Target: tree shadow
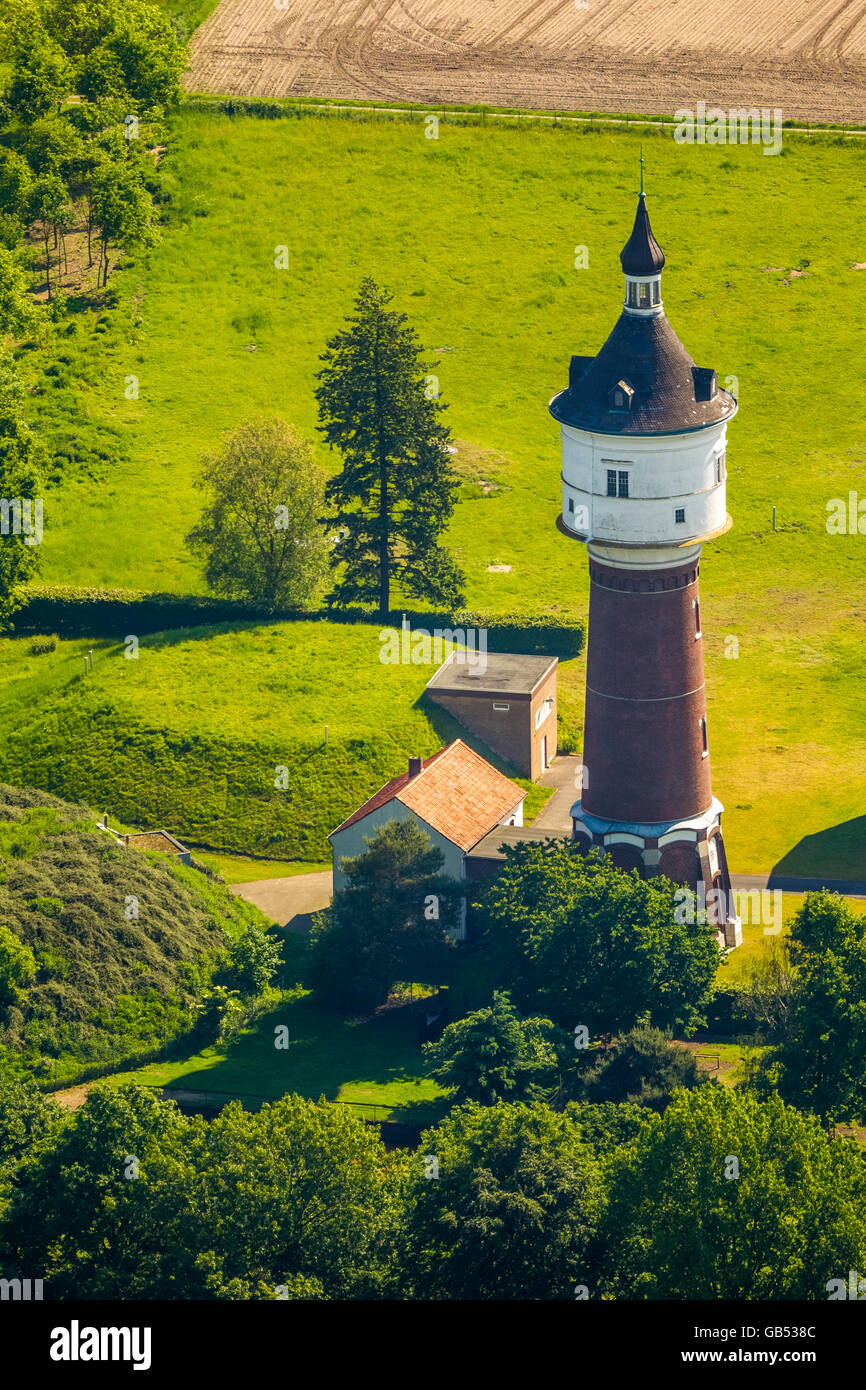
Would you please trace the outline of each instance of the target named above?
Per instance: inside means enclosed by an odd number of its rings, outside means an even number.
[[[314,1100],[337,1101],[342,1087],[352,1085],[356,1093],[347,1109],[382,1119],[391,1108],[410,1123],[422,1125],[438,1116],[448,1103],[444,1098],[412,1096],[412,1089],[426,1077],[423,1054],[417,1041],[415,1016],[409,1003],[363,1021],[322,1009],[311,995],[279,1005],[226,1045],[216,1045],[225,1054],[213,1063],[186,1072],[168,1083],[170,1089],[210,1092],[224,1098],[272,1100],[292,1093]],[[288,1029],[288,1047],[278,1048],[275,1042],[280,1028]],[[375,1089],[386,1085],[401,1088],[386,1099]],[[371,1086],[370,1098],[363,1097],[363,1088]]]

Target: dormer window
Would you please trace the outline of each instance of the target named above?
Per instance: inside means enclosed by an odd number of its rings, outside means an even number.
[[[621,379],[613,388],[609,394],[610,407],[611,411],[626,412],[631,409],[635,390],[627,380]]]
[[[695,401],[700,402],[706,402],[714,399],[718,391],[717,374],[714,369],[706,368],[692,367],[695,393]]]

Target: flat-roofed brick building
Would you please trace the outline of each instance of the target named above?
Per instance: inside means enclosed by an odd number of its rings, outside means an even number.
[[[520,774],[534,780],[548,768],[557,752],[556,690],[558,658],[502,653],[487,653],[484,661],[459,659],[463,654],[459,650],[452,653],[427,684],[428,697],[458,720],[467,730],[481,738],[490,749],[509,761]]]

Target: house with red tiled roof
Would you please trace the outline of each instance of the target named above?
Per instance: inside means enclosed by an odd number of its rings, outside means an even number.
[[[459,739],[426,759],[410,757],[407,771],[390,780],[329,835],[333,854],[335,892],[345,885],[345,878],[339,867],[341,859],[363,854],[368,840],[378,828],[392,820],[414,819],[444,856],[442,872],[455,879],[466,879],[466,855],[498,826],[522,826],[525,792]],[[465,921],[457,934],[460,940],[465,934]]]

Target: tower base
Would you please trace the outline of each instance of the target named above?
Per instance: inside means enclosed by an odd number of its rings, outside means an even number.
[[[585,854],[594,849],[609,855],[616,866],[626,871],[637,871],[641,879],[663,875],[673,882],[690,888],[695,895],[697,912],[705,911],[711,923],[717,927],[716,935],[720,946],[729,949],[742,945],[742,929],[733,895],[721,827],[722,804],[714,796],[709,810],[689,819],[644,824],[604,820],[583,809],[581,800],[572,807],[573,842]]]

